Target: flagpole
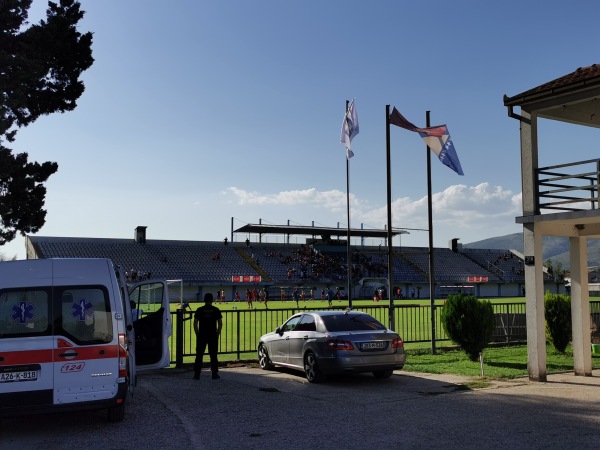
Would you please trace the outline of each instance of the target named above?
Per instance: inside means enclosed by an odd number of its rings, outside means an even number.
[[[432,210],[432,197],[431,174],[431,151],[429,146],[426,147],[427,161],[427,178],[428,200],[428,223],[429,245],[428,253],[429,259],[429,291],[430,299],[431,321],[431,353],[435,355],[436,353],[436,327],[435,300],[434,296],[435,292],[434,257],[433,250],[433,233]],[[430,111],[426,111],[426,127],[430,127]]]
[[[393,331],[395,330],[394,308],[394,304],[392,291],[393,287],[393,266],[392,243],[392,222],[391,199],[391,163],[390,140],[390,105],[386,105],[386,156],[387,188],[387,235],[388,269],[388,285],[389,307],[389,324],[388,328]]]
[[[351,235],[350,214],[350,208],[349,185],[349,161],[350,159],[347,150],[346,157],[346,171],[347,193],[347,260],[347,286],[348,304],[348,308],[352,309],[352,302],[351,279],[351,262],[350,239]],[[348,107],[350,101],[346,100],[346,114],[348,114]]]

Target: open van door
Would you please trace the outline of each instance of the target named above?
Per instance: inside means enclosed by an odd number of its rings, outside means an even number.
[[[132,285],[128,288],[131,313],[132,322],[135,337],[133,343],[130,343],[130,351],[135,361],[135,370],[140,371],[168,367],[170,363],[169,338],[172,333],[172,322],[170,310],[168,288],[166,281],[156,280],[149,280]]]

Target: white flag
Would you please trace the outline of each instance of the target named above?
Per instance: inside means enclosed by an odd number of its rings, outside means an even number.
[[[349,105],[344,117],[343,123],[342,124],[340,142],[347,147],[347,158],[349,159],[354,155],[351,149],[351,142],[354,137],[359,133],[359,126],[357,113],[355,105],[353,100]]]

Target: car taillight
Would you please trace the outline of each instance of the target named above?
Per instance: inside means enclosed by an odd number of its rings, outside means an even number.
[[[351,342],[347,341],[337,340],[331,340],[327,341],[327,345],[330,350],[351,350],[354,348]]]
[[[403,348],[403,342],[402,338],[398,337],[398,338],[393,339],[392,344],[392,348]]]
[[[126,334],[119,334],[118,338],[119,348],[118,362],[119,372],[119,378],[125,379],[127,375],[127,353],[128,355],[127,347]]]

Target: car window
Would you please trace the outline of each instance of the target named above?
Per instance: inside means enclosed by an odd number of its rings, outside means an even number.
[[[366,314],[349,314],[339,313],[341,314],[322,316],[323,322],[327,330],[331,332],[346,331],[357,331],[380,330],[385,330],[386,327],[370,315]]]
[[[294,330],[297,325],[300,321],[302,317],[303,316],[297,316],[290,318],[285,324],[280,327],[280,331],[283,332],[290,331]]]
[[[316,331],[316,325],[315,320],[313,316],[309,314],[305,314],[302,318],[300,322],[293,331]]]
[[[25,289],[7,290],[0,292],[0,338],[17,337],[25,337],[45,335],[51,334],[50,307],[50,299],[49,290],[37,289]]]
[[[83,287],[65,288],[58,292],[57,298],[61,299],[58,315],[60,318],[58,322],[66,336],[81,345],[107,343],[113,340],[113,327],[111,317],[111,310],[108,293],[103,287]]]

